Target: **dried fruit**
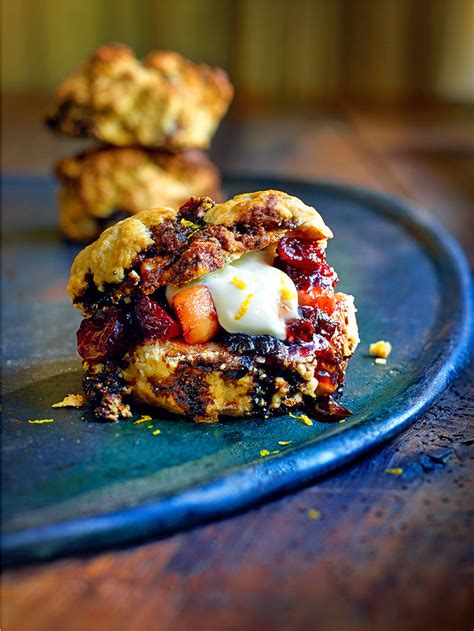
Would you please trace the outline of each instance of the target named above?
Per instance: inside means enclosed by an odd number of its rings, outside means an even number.
[[[314,323],[308,319],[303,318],[288,321],[286,327],[287,338],[285,339],[290,343],[307,343],[312,341],[315,333]]]
[[[86,361],[91,362],[99,362],[109,358],[115,355],[121,347],[124,330],[123,318],[121,313],[118,309],[112,308],[105,311],[100,312],[92,317],[83,320],[77,332],[78,352],[81,357]]]
[[[336,402],[332,396],[328,396],[326,397],[318,397],[317,399],[306,402],[306,406],[317,420],[322,421],[336,421],[347,417],[352,414],[347,408]]]
[[[161,306],[149,297],[141,297],[135,307],[135,316],[137,324],[141,331],[145,339],[168,339],[180,336],[182,333],[181,328],[174,318]]]
[[[219,330],[219,325],[216,310],[210,293],[208,289],[205,285],[195,285],[181,291],[174,296],[172,301],[172,305],[182,328],[185,341],[190,344],[203,343],[213,338]]]

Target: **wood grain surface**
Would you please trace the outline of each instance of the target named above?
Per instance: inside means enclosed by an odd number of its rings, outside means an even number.
[[[353,465],[298,492],[236,516],[160,540],[118,550],[10,570],[3,574],[3,628],[8,631],[157,630],[169,631],[194,630],[312,629],[333,630],[468,630],[474,627],[473,482],[474,434],[473,369],[471,365],[434,407],[401,435]],[[236,170],[339,180],[398,194],[422,204],[460,240],[470,257],[473,252],[473,136],[472,113],[463,108],[446,107],[375,111],[341,104],[337,109],[295,113],[236,112],[223,124],[213,148],[213,156],[221,167]],[[49,138],[37,124],[44,100],[9,97],[4,100],[4,170],[46,173],[55,158],[71,150],[74,144]],[[399,475],[384,472],[392,467],[404,469]]]

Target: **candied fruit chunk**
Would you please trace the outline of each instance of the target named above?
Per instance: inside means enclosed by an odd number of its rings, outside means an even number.
[[[161,306],[156,302],[148,297],[140,298],[135,307],[135,315],[136,321],[145,339],[168,339],[180,336],[182,333],[180,326],[172,316]]]
[[[175,295],[172,300],[172,305],[183,331],[183,335],[186,342],[190,344],[203,343],[213,338],[219,330],[219,325],[216,310],[210,293],[207,287],[203,285],[196,285],[191,287],[184,289]]]
[[[320,287],[315,287],[306,291],[300,290],[298,292],[298,299],[299,305],[315,307],[321,309],[329,315],[333,313],[336,306],[336,300],[333,293],[322,290]]]

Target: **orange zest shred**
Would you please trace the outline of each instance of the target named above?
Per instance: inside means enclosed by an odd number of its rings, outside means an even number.
[[[232,280],[233,285],[237,287],[238,289],[243,290],[247,288],[247,284],[242,280],[236,276],[234,276]]]
[[[289,414],[291,417],[296,419],[303,424],[307,426],[311,426],[313,425],[313,421],[305,414],[301,414],[300,416],[295,415],[290,412]]]
[[[237,321],[244,317],[248,310],[250,305],[251,300],[255,294],[251,293],[244,299],[238,311],[234,317],[235,320]]]
[[[317,520],[321,517],[321,513],[318,511],[314,509],[308,509],[307,513],[309,518],[312,520]]]
[[[292,441],[290,440],[288,441],[278,441],[278,444],[282,446],[286,446],[290,444],[291,444]]]
[[[282,300],[288,301],[293,299],[295,296],[294,292],[293,292],[289,289],[285,287],[281,288],[280,293]]]
[[[134,420],[134,424],[139,424],[151,421],[152,419],[152,417],[147,415],[145,415],[143,416],[135,421]]]
[[[200,227],[196,224],[190,221],[183,218],[183,219],[180,220],[181,225],[182,225],[185,227],[189,227],[195,229],[199,229]]]
[[[30,419],[29,418],[28,423],[33,424],[39,424],[50,423],[56,421],[53,419],[34,419],[32,420]]]
[[[262,449],[260,452],[260,457],[265,457],[269,455],[270,455],[270,451],[266,449]]]
[[[393,468],[387,468],[383,471],[387,474],[396,475],[401,475],[403,472],[403,468],[397,467]]]

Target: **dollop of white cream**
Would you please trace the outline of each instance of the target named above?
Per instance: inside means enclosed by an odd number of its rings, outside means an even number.
[[[215,305],[219,322],[223,329],[230,333],[244,333],[253,335],[267,334],[282,340],[286,339],[286,321],[298,318],[298,299],[296,287],[287,274],[272,266],[274,259],[272,251],[268,249],[249,253],[218,271],[207,274],[181,287],[167,286],[166,291],[167,300],[171,304],[172,298],[183,289],[194,285],[203,284],[209,289]]]

